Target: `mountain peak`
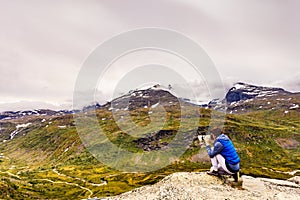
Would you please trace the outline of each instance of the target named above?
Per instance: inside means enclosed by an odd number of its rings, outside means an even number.
[[[128,93],[124,95],[114,99],[109,103],[105,105],[104,106],[104,107],[112,105],[114,109],[119,109],[117,110],[125,109],[129,109],[129,110],[137,108],[148,108],[154,105],[159,103],[169,105],[171,105],[171,103],[179,103],[177,97],[172,94],[169,90],[163,87],[159,86],[154,86],[146,89],[132,90]]]
[[[239,82],[238,82],[230,89],[226,95],[226,101],[229,103],[236,102],[242,100],[252,99],[256,97],[269,97],[274,96],[280,94],[286,94],[290,93],[281,88],[270,87],[258,86],[253,85],[245,83]]]
[[[242,89],[248,87],[246,86],[250,86],[251,85],[246,83],[240,82],[238,82],[234,84],[233,88],[238,89]]]
[[[268,110],[281,109],[285,109],[284,114],[288,113],[290,109],[291,110],[298,109],[300,104],[299,99],[300,93],[295,93],[289,92],[281,88],[272,87],[258,86],[240,82],[238,82],[230,89],[226,95],[225,99],[227,104],[227,111],[230,113],[242,113],[257,110]]]

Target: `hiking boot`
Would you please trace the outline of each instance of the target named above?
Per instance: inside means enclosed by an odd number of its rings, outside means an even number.
[[[218,176],[219,175],[218,171],[213,170],[211,171],[207,171],[207,174],[210,175]]]
[[[219,175],[231,175],[225,171],[222,167],[219,167],[218,171]]]
[[[234,182],[238,182],[239,176],[239,172],[236,173],[232,175],[234,179]]]

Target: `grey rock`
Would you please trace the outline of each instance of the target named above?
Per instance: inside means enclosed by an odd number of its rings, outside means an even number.
[[[218,177],[210,176],[205,173],[194,173],[182,172],[180,173],[176,173],[166,177],[161,181],[151,186],[146,186],[136,189],[135,192],[129,192],[113,197],[107,198],[107,200],[138,200],[142,199],[151,200],[188,200],[211,199],[254,199],[252,200],[261,199],[279,200],[292,199],[299,199],[300,195],[300,189],[299,185],[289,181],[261,178],[255,178],[248,176],[241,176],[242,184],[241,188],[233,187],[229,184],[224,184],[224,180],[219,179]]]

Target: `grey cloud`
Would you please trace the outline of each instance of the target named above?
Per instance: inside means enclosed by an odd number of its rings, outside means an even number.
[[[43,109],[47,109],[58,110],[62,109],[62,107],[48,103],[40,101],[18,101],[20,102],[8,103],[4,103],[0,104],[0,112],[5,111],[13,111],[28,110]],[[70,108],[69,106],[68,108]]]
[[[300,2],[296,0],[285,1],[277,0],[262,1],[258,0],[248,1],[234,0],[220,1],[214,0],[208,1],[184,0],[163,0],[159,1],[133,0],[121,1],[113,0],[93,1],[38,1],[34,0],[22,1],[1,0],[0,5],[0,24],[1,28],[0,37],[0,91],[1,97],[0,102],[12,102],[24,100],[37,101],[48,101],[61,104],[72,98],[74,86],[77,75],[84,60],[95,47],[107,39],[121,32],[140,27],[159,27],[173,29],[190,37],[202,46],[215,63],[218,70],[224,81],[225,88],[230,88],[234,82],[243,81],[263,85],[281,86],[288,90],[299,91],[300,39],[300,29],[299,25],[300,17],[298,10]]]

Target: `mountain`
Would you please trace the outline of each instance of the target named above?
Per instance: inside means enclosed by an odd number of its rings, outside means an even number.
[[[277,88],[258,86],[248,84],[244,83],[236,83],[227,93],[225,99],[227,103],[227,112],[232,113],[240,113],[251,112],[261,110],[273,110],[284,109],[285,115],[291,110],[300,110],[300,93],[294,93],[286,91],[281,88]]]
[[[287,110],[298,110],[300,103],[299,101],[300,93],[294,93],[286,91],[281,88],[276,88],[259,86],[238,82],[229,90],[223,100],[216,99],[212,100],[208,103],[203,103],[197,101],[184,98],[178,98],[165,88],[156,86],[147,89],[139,90],[131,90],[129,93],[114,99],[110,102],[103,105],[96,103],[92,105],[85,106],[82,110],[87,111],[98,109],[104,107],[117,110],[123,109],[133,109],[141,107],[147,108],[152,106],[172,104],[190,104],[196,106],[207,107],[225,111],[226,109],[230,113],[240,113],[264,109],[265,110],[279,108],[283,108]],[[79,110],[64,110],[36,109],[35,110],[7,111],[0,113],[0,119],[14,119],[26,116],[42,116],[46,115],[53,116],[57,116],[79,112]]]
[[[141,90],[133,90],[131,91],[127,94],[117,98],[113,100],[109,103],[103,106],[111,106],[115,109],[124,109],[126,108],[130,110],[140,108],[149,108],[159,104],[166,105],[170,104],[174,105],[179,103],[178,98],[172,94],[168,90],[160,89],[159,89],[152,87],[152,88]]]
[[[39,109],[30,111],[2,112],[0,122],[0,198],[7,199],[72,199],[113,196],[142,186],[156,183],[172,173],[181,171],[196,172],[208,170],[211,164],[205,149],[196,138],[197,134],[206,134],[209,128],[214,106],[223,106],[226,102],[215,100],[216,104],[199,106],[183,99],[178,98],[169,91],[161,88],[154,88],[139,90],[134,90],[103,105],[96,104],[88,106],[80,111],[56,111]],[[298,93],[290,93],[279,89],[275,90],[239,83],[240,87],[230,90],[229,93],[238,92],[242,94],[249,92],[248,88],[255,88],[257,95],[247,99],[241,98],[228,104],[229,111],[225,117],[224,130],[232,139],[241,158],[242,174],[270,178],[287,179],[300,175],[300,112],[296,105],[300,105],[300,98]],[[165,150],[175,137],[182,134],[182,142],[191,141],[181,156],[175,159],[170,156],[161,159],[171,160],[170,164],[154,171],[140,173],[124,172],[113,169],[100,162],[87,150],[78,134],[74,117],[78,116],[86,119],[96,115],[96,124],[86,126],[85,130],[92,132],[101,128],[105,133],[108,141],[121,148],[134,153],[148,153]],[[134,166],[135,162],[129,163],[125,160],[121,160],[118,164],[126,164]],[[107,141],[99,141],[96,136],[93,140],[96,144]],[[269,92],[264,96],[259,96],[268,90],[274,93]],[[102,153],[109,155],[109,150]],[[224,111],[217,110],[217,114]]]
[[[60,116],[68,114],[72,114],[77,112],[79,111],[73,110],[61,110],[57,111],[48,109],[38,109],[34,110],[30,110],[14,111],[7,111],[0,113],[0,120],[8,120],[22,118],[30,116],[32,117],[34,116],[38,117],[39,116]]]
[[[240,82],[238,82],[230,89],[226,95],[226,99],[227,103],[237,102],[238,101],[256,98],[256,97],[259,98],[272,97],[280,95],[287,95],[292,93],[288,92],[281,88],[274,88],[258,86],[248,84]]]

